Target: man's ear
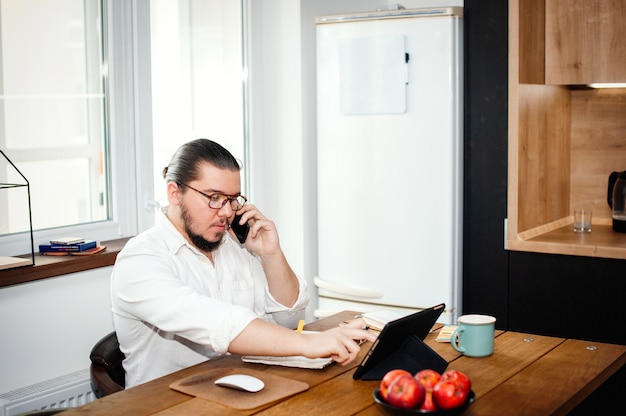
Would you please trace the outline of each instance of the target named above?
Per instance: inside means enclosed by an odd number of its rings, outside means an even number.
[[[168,201],[170,205],[179,206],[182,198],[182,190],[179,185],[173,181],[168,182],[166,190],[167,192]]]

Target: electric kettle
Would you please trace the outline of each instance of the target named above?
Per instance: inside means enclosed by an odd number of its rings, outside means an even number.
[[[612,172],[609,177],[608,186],[607,200],[612,212],[612,226],[614,231],[626,233],[626,171],[622,172]]]

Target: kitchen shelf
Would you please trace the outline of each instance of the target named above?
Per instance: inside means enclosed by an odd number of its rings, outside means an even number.
[[[573,231],[573,222],[571,217],[551,224],[555,228],[545,227],[541,230],[531,230],[522,235],[516,240],[509,240],[507,249],[519,251],[582,256],[622,259],[626,259],[626,234],[613,231],[610,222],[601,224],[593,223],[591,232],[578,233]]]
[[[548,80],[546,72],[546,54],[554,54],[553,48],[545,48],[545,35],[548,37],[546,19],[554,19],[555,13],[546,13],[546,7],[554,12],[554,7],[573,8],[581,6],[581,0],[509,0],[509,119],[508,198],[506,248],[510,250],[607,258],[626,259],[626,234],[614,232],[611,227],[611,212],[607,202],[608,178],[612,171],[626,171],[626,88],[597,90],[581,85],[557,85]],[[590,235],[574,233],[572,229],[572,214],[575,209],[587,209],[593,212],[593,229]],[[594,26],[599,34],[598,45],[602,44],[603,32],[611,28]],[[620,66],[620,62],[603,62],[607,66]],[[596,20],[592,19],[589,24],[597,25]]]
[[[610,172],[626,170],[626,89],[602,90],[583,89],[561,86],[518,84],[512,90],[517,100],[510,105],[510,115],[507,245],[508,250],[626,259],[626,234],[614,232],[611,226],[611,211],[607,202],[608,179]],[[593,211],[593,231],[586,237],[572,231],[572,211],[583,208]]]

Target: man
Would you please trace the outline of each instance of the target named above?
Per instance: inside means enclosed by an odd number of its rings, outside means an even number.
[[[354,360],[359,350],[359,340],[374,340],[374,336],[361,328],[364,323],[357,321],[350,327],[341,327],[315,334],[303,334],[292,330],[303,317],[308,298],[305,281],[297,277],[289,265],[280,246],[276,226],[240,193],[240,167],[236,159],[220,145],[207,139],[198,139],[181,146],[163,172],[167,185],[168,206],[164,208],[154,227],[130,240],[118,256],[112,275],[112,307],[114,323],[122,351],[125,355],[126,387],[131,387],[228,352],[243,355],[330,357],[344,365]],[[230,226],[235,214],[242,214],[241,222],[250,224],[249,234],[243,245],[238,242]]]

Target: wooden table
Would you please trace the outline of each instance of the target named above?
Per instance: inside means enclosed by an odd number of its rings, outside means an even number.
[[[88,414],[93,415],[218,415],[249,414],[268,415],[386,415],[384,409],[373,401],[372,393],[379,381],[352,380],[353,371],[369,348],[369,343],[363,346],[359,358],[345,368],[335,363],[321,371],[243,363],[239,356],[229,356],[197,365],[130,389],[111,395],[63,413],[64,416]],[[436,343],[435,338],[440,325],[436,325],[425,341],[450,363],[448,368],[459,369],[470,376],[476,399],[463,414],[470,415],[526,414],[531,415],[567,414],[626,363],[626,346],[591,342],[511,332],[496,331],[495,350],[493,355],[485,358],[472,358],[461,356],[447,343]],[[307,383],[311,387],[306,391],[264,408],[251,411],[241,411],[206,400],[190,396],[170,389],[169,385],[177,380],[218,368],[246,368],[263,371]],[[308,330],[324,330],[354,316],[355,312],[346,311],[307,325]]]

